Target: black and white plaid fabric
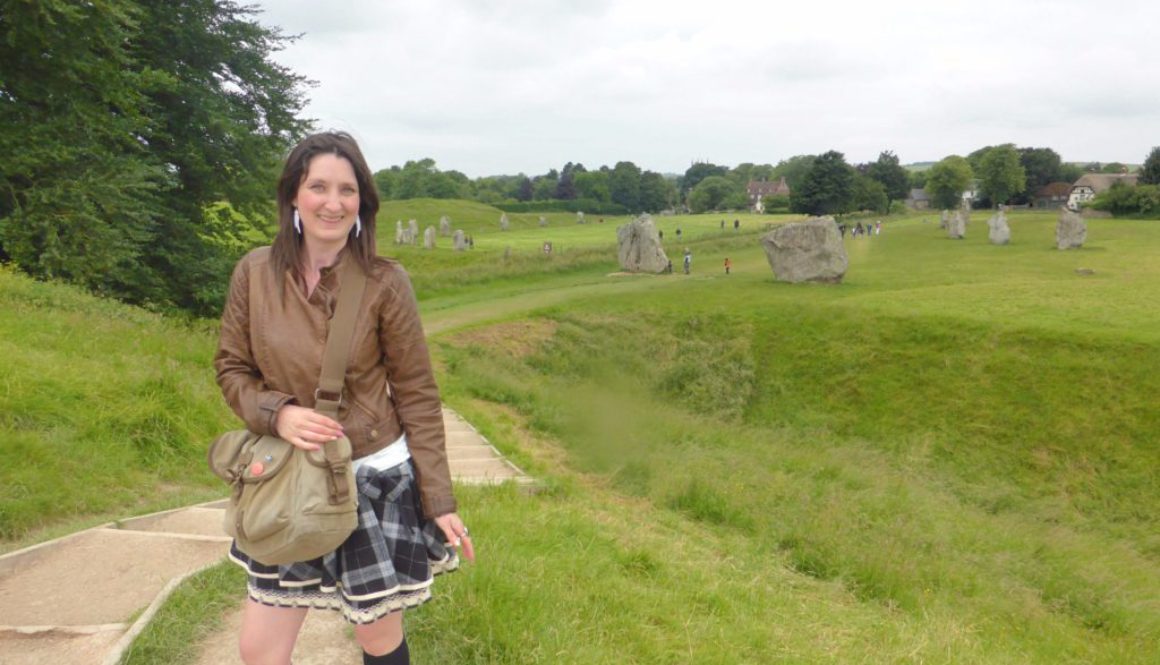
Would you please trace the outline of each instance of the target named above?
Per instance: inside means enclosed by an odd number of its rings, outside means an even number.
[[[359,526],[335,552],[314,560],[279,566],[269,566],[251,559],[232,544],[229,557],[248,571],[250,598],[268,605],[339,610],[349,622],[359,624],[370,623],[391,612],[416,606],[430,599],[433,576],[456,569],[459,563],[455,551],[444,546],[442,533],[434,523],[423,517],[416,488],[412,465],[409,461],[385,470],[377,470],[364,466],[355,474],[359,497]]]

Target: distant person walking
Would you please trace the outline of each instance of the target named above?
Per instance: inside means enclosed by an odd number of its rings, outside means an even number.
[[[692,255],[690,250],[687,247],[684,251],[683,264],[684,273],[687,275],[690,274],[691,270]]]
[[[726,257],[724,260],[724,266],[725,274],[728,275],[731,273],[732,263],[730,258]]]

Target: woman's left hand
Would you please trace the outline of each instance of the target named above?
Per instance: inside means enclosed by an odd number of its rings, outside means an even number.
[[[458,514],[453,512],[436,517],[434,521],[443,533],[447,544],[453,547],[459,547],[464,557],[469,561],[474,561],[474,548],[467,528],[463,523]]]

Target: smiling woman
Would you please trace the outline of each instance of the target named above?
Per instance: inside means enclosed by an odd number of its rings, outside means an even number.
[[[278,187],[279,231],[272,248],[257,248],[240,261],[233,275],[214,365],[225,400],[254,434],[277,436],[301,450],[317,450],[343,438],[350,440],[358,495],[358,527],[334,552],[312,560],[280,566],[257,560],[234,543],[229,556],[247,571],[249,599],[243,614],[240,650],[245,663],[287,663],[309,607],[338,610],[353,626],[367,663],[400,665],[409,662],[401,612],[429,600],[433,576],[458,567],[457,546],[470,561],[474,550],[452,492],[440,399],[410,279],[399,263],[375,256],[374,231],[379,202],[371,174],[354,139],[344,133],[322,133],[307,137],[289,154]],[[341,293],[353,299],[358,311],[349,343],[344,380],[336,386],[320,385],[320,375],[330,375],[331,334],[342,326],[332,323]],[[319,397],[337,392],[338,406],[327,414],[315,410]]]

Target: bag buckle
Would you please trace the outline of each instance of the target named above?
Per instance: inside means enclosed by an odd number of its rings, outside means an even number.
[[[314,392],[314,397],[316,402],[323,400],[337,403],[341,403],[343,394],[341,390],[336,392],[334,391],[327,391],[317,387]]]

